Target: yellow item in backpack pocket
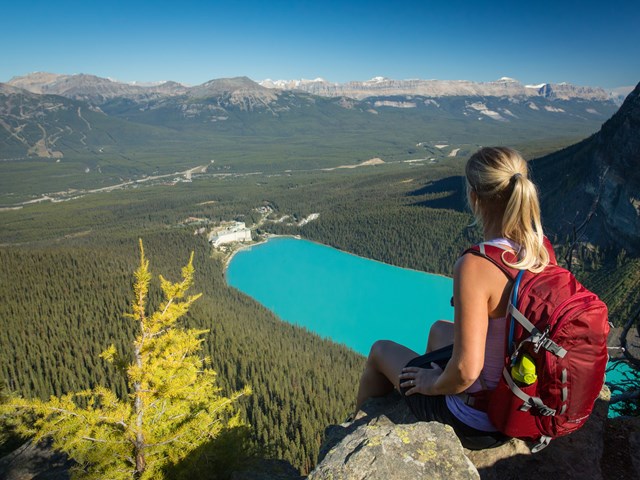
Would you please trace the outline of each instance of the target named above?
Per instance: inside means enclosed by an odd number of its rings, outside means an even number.
[[[532,358],[526,354],[522,354],[511,370],[512,379],[522,384],[529,385],[533,384],[537,380],[536,367]]]

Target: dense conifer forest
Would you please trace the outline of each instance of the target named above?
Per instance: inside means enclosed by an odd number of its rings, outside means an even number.
[[[125,396],[126,388],[110,365],[98,356],[112,342],[121,351],[129,347],[135,328],[124,316],[131,300],[132,273],[136,266],[138,238],[142,238],[153,270],[175,278],[193,250],[195,254],[196,282],[193,290],[204,294],[188,313],[188,325],[209,329],[203,348],[226,391],[237,390],[248,384],[254,392],[239,405],[251,429],[251,443],[263,455],[286,460],[303,472],[308,472],[316,460],[325,426],[342,421],[351,410],[364,358],[349,349],[279,320],[261,305],[225,284],[223,255],[213,251],[203,235],[194,235],[194,230],[228,220],[240,220],[257,228],[257,233],[297,234],[356,254],[401,266],[450,275],[454,261],[464,247],[479,239],[478,229],[470,226],[471,216],[463,210],[459,160],[447,164],[379,166],[347,171],[219,177],[209,176],[195,177],[192,183],[154,186],[93,195],[63,203],[43,203],[1,213],[0,254],[0,376],[10,391],[27,396],[46,397],[101,384]],[[627,257],[621,261],[619,252],[601,252],[588,249],[576,253],[578,274],[609,303],[615,320],[639,302],[640,260]],[[312,213],[320,213],[319,219],[298,227],[293,223]],[[160,301],[157,282],[152,292],[151,303]],[[267,206],[271,212],[266,216],[257,209]],[[290,222],[275,221],[288,214]]]
[[[220,385],[228,392],[249,384],[254,393],[240,404],[248,422],[255,430],[254,443],[278,458],[282,458],[303,469],[309,467],[317,455],[323,426],[341,419],[349,409],[362,360],[360,355],[278,320],[267,310],[224,284],[221,262],[209,259],[208,244],[184,231],[144,236],[151,261],[177,273],[192,248],[195,252],[196,286],[204,295],[192,308],[189,325],[210,329],[204,344],[204,352],[212,358],[212,368],[218,372]],[[110,364],[98,356],[112,341],[120,351],[130,348],[130,339],[134,337],[133,325],[123,317],[130,299],[131,267],[135,265],[136,252],[134,246],[96,244],[92,247],[58,247],[28,250],[20,248],[2,252],[3,276],[1,284],[3,298],[16,298],[16,302],[4,303],[0,313],[5,325],[0,336],[2,377],[6,379],[10,390],[43,398],[101,384],[114,388],[120,395],[125,394],[125,386]]]

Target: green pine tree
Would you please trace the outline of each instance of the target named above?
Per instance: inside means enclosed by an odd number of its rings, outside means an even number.
[[[74,477],[102,479],[162,479],[164,469],[177,463],[199,447],[225,431],[243,425],[233,404],[239,397],[251,393],[248,387],[227,397],[223,396],[216,384],[216,372],[206,367],[208,360],[199,356],[204,330],[185,329],[178,326],[177,322],[200,295],[186,295],[193,281],[193,254],[182,272],[182,282],[173,283],[159,276],[164,300],[155,312],[147,314],[147,297],[151,277],[141,241],[140,265],[135,273],[134,298],[131,314],[126,315],[138,324],[139,332],[133,344],[134,359],[129,365],[112,345],[100,356],[120,366],[128,381],[129,393],[125,398],[118,398],[111,390],[101,387],[68,394],[45,401],[35,399],[13,398],[0,407],[0,413],[19,418],[19,433],[35,436],[36,441],[50,436],[55,448],[63,451],[79,465],[74,471]]]

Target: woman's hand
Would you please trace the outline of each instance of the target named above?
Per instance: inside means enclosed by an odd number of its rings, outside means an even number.
[[[443,370],[435,363],[431,363],[431,368],[407,367],[403,368],[402,372],[399,377],[400,381],[399,385],[403,388],[410,388],[405,393],[405,395],[412,395],[418,393],[425,395],[433,395],[437,394],[433,390],[433,385],[440,376]]]

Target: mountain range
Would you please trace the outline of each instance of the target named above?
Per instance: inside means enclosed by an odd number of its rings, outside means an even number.
[[[501,112],[487,108],[485,99],[508,99],[513,105],[522,104],[533,110],[543,109],[555,113],[564,113],[564,109],[548,103],[562,101],[593,102],[610,106],[619,97],[600,88],[583,87],[566,84],[523,85],[518,81],[505,77],[495,82],[477,83],[466,81],[417,80],[395,80],[379,77],[364,82],[332,83],[319,79],[308,81],[265,81],[257,83],[246,77],[215,79],[196,86],[190,87],[171,81],[146,85],[128,84],[87,74],[65,75],[39,72],[25,76],[12,78],[7,84],[0,84],[0,94],[11,95],[28,92],[37,95],[55,95],[86,102],[98,107],[112,103],[117,100],[127,100],[146,109],[161,108],[172,101],[182,104],[187,118],[192,113],[220,112],[220,108],[233,107],[248,111],[265,109],[276,115],[283,105],[285,110],[310,101],[304,94],[309,94],[318,97],[343,99],[341,105],[346,108],[352,108],[360,101],[373,98],[384,99],[373,103],[373,107],[417,108],[419,104],[440,108],[438,99],[464,98],[480,100],[466,102],[467,107],[495,120],[505,121],[517,117],[506,109]],[[211,102],[205,102],[208,106],[199,105],[199,100],[217,98],[214,109]],[[584,108],[582,114],[597,114],[597,108]],[[213,120],[221,120],[217,114]]]
[[[275,171],[324,168],[358,163],[375,157],[388,161],[419,160],[436,162],[470,153],[480,145],[506,144],[538,152],[568,145],[593,133],[619,108],[615,101],[602,89],[559,84],[527,86],[508,78],[486,83],[459,81],[373,79],[369,81],[334,84],[320,80],[305,82],[256,82],[246,77],[216,79],[191,87],[174,82],[160,82],[147,85],[129,84],[87,74],[73,75],[37,73],[0,83],[0,195],[13,199],[78,188],[98,188],[147,175],[166,174],[216,162],[212,169],[228,172]]]
[[[359,99],[375,96],[416,95],[436,98],[451,96],[538,97],[563,100],[576,99],[602,101],[612,100],[620,102],[620,90],[607,91],[598,87],[577,86],[565,83],[554,84],[524,85],[512,78],[504,77],[496,81],[482,83],[463,80],[395,80],[383,77],[375,77],[367,81],[353,81],[340,84],[329,82],[321,78],[310,80],[266,80],[255,82],[245,77],[212,80],[200,85],[191,87],[172,81],[160,82],[144,85],[120,82],[87,74],[66,75],[40,72],[12,78],[7,84],[38,94],[55,94],[75,99],[98,102],[117,97],[141,99],[163,96],[186,95],[197,98],[226,91],[252,93],[272,98],[263,88],[277,91],[290,90],[304,92],[326,97],[345,97]],[[623,88],[621,92],[631,91]]]

